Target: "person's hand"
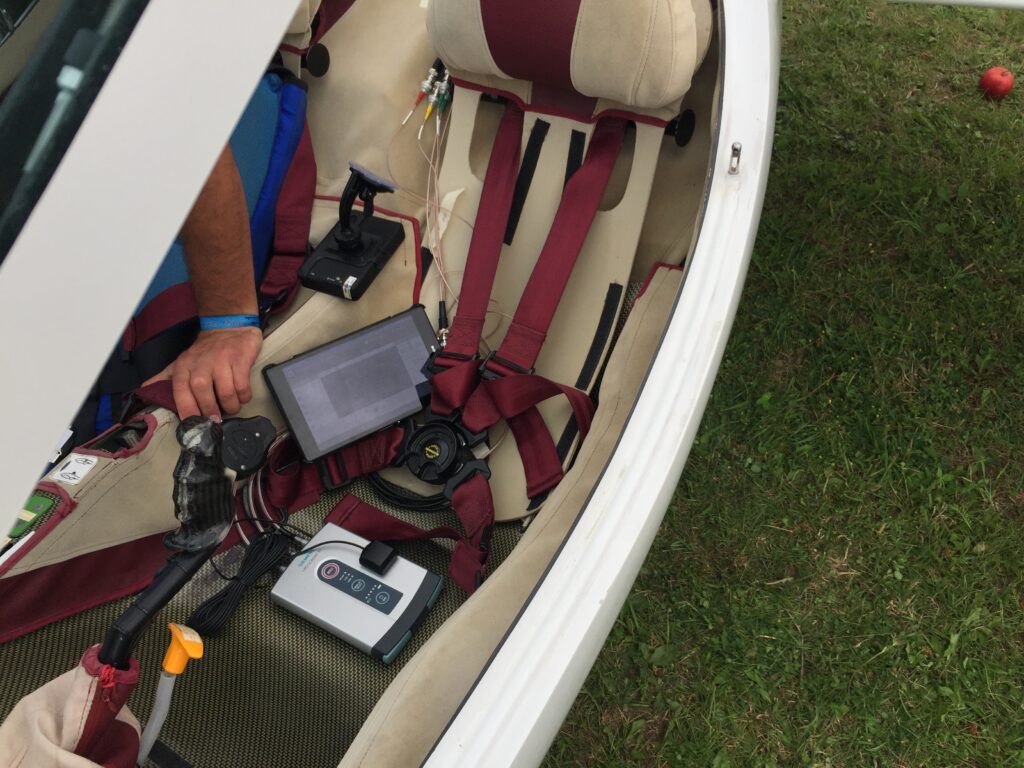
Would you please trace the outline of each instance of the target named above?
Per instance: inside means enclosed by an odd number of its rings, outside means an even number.
[[[221,417],[221,411],[229,415],[237,413],[242,405],[251,401],[250,373],[261,348],[263,336],[259,328],[244,328],[201,331],[194,344],[161,373],[146,381],[145,385],[170,378],[178,417],[183,420],[191,416]]]

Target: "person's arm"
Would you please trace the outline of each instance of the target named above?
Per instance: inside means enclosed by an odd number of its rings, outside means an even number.
[[[230,148],[225,147],[182,229],[182,240],[200,317],[258,314],[247,206],[239,173]],[[193,415],[220,416],[221,410],[232,415],[251,399],[250,372],[262,345],[262,333],[258,328],[247,327],[201,331],[195,343],[162,373],[149,381],[170,378],[178,414],[183,419]]]

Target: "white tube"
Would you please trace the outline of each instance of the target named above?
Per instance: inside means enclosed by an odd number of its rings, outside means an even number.
[[[174,687],[177,676],[162,670],[154,699],[154,703],[150,717],[140,738],[140,746],[137,765],[143,766],[150,752],[158,737],[167,716]]]

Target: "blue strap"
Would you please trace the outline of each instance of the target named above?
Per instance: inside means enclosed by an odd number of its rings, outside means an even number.
[[[282,84],[279,93],[279,110],[276,131],[264,182],[251,217],[251,231],[253,254],[254,272],[257,284],[262,280],[272,249],[278,197],[302,134],[306,119],[307,94],[303,84],[285,80]]]
[[[260,328],[260,320],[258,315],[251,315],[241,314],[237,315],[203,316],[199,318],[200,330],[202,331],[226,329],[233,329],[251,327]]]
[[[100,396],[96,413],[94,427],[95,425],[96,435],[108,429],[113,425],[112,399],[110,394],[104,394]]]

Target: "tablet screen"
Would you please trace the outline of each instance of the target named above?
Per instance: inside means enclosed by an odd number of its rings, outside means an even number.
[[[422,307],[416,308],[306,353],[284,363],[266,368],[264,375],[306,460],[312,461],[420,411],[430,388],[424,368],[436,346],[436,339]]]

